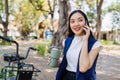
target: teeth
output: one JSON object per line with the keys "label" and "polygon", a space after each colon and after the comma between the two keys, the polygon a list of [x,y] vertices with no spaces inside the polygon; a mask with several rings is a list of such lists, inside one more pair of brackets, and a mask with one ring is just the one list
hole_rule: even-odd
{"label": "teeth", "polygon": [[77,31],[81,29],[79,28],[75,28],[76,31],[77,29]]}

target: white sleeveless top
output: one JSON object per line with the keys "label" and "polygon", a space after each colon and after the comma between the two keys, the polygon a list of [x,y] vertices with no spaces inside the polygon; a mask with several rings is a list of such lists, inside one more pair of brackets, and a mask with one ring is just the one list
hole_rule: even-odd
{"label": "white sleeveless top", "polygon": [[[68,63],[66,69],[69,71],[76,72],[77,65],[79,53],[81,49],[83,44],[82,40],[82,36],[75,36],[72,42],[70,47],[69,48],[67,52],[66,59],[67,57],[67,61]],[[96,41],[92,48],[93,49],[97,48],[97,47],[101,46],[101,43],[98,41]],[[63,40],[63,47],[65,44],[65,40]]]}

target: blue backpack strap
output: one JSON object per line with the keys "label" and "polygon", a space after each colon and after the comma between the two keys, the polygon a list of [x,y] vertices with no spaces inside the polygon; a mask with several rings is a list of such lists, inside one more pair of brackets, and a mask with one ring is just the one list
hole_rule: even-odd
{"label": "blue backpack strap", "polygon": [[72,37],[68,37],[65,41],[64,52],[63,51],[64,55],[62,61],[59,67],[58,71],[56,75],[56,80],[61,80],[61,79],[65,72],[67,64],[66,55],[67,52],[74,37],[73,35]]}

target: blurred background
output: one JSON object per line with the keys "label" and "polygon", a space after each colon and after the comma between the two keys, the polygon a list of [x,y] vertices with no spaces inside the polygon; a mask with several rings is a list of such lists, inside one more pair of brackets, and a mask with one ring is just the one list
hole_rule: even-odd
{"label": "blurred background", "polygon": [[[120,0],[0,0],[0,36],[8,37],[10,39],[17,41],[20,45],[20,53],[24,53],[26,49],[30,46],[34,46],[39,50],[34,54],[29,54],[31,55],[28,61],[34,63],[39,69],[43,70],[40,74],[39,79],[37,80],[54,80],[57,68],[52,68],[47,65],[47,55],[49,55],[49,50],[50,46],[56,46],[61,48],[60,44],[65,37],[66,37],[67,31],[67,20],[69,15],[71,11],[78,9],[79,9],[86,13],[86,16],[87,14],[91,29],[95,38],[99,40],[103,45],[103,48],[100,53],[100,58],[99,56],[97,71],[99,80],[120,80],[120,69],[119,71],[120,63],[120,12]],[[13,51],[14,53],[15,45],[9,44],[9,43],[2,40],[0,42],[0,54],[2,58],[2,56],[4,52],[9,53],[11,52],[9,51]],[[3,60],[0,65],[5,65]],[[12,46],[13,50],[12,50],[10,46]]]}

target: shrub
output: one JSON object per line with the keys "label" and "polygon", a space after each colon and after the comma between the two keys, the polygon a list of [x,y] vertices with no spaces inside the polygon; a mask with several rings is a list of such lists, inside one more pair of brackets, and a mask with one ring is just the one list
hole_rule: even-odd
{"label": "shrub", "polygon": [[47,53],[47,46],[44,44],[39,44],[41,45],[37,45],[36,48],[38,52],[38,54],[43,55],[41,56],[45,56]]}
{"label": "shrub", "polygon": [[0,44],[1,45],[11,45],[13,43],[5,41],[1,41]]}
{"label": "shrub", "polygon": [[119,43],[115,41],[113,41],[103,40],[102,43],[104,45],[118,45]]}
{"label": "shrub", "polygon": [[119,45],[119,43],[115,41],[114,40],[113,44],[118,45]]}

